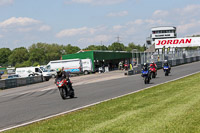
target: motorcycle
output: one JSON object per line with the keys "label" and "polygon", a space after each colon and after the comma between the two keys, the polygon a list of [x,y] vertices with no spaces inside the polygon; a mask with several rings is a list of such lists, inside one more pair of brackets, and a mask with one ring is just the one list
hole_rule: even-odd
{"label": "motorcycle", "polygon": [[168,76],[169,74],[169,67],[168,66],[164,66],[163,69],[165,73],[165,76]]}
{"label": "motorcycle", "polygon": [[156,78],[157,72],[156,68],[155,67],[151,67],[150,70],[151,76],[152,78]]}
{"label": "motorcycle", "polygon": [[149,71],[148,70],[144,71],[146,70],[142,70],[142,77],[144,78],[144,82],[145,84],[149,84],[150,80]]}
{"label": "motorcycle", "polygon": [[74,94],[75,95],[73,90],[71,81],[67,81],[66,79],[60,78],[58,80],[57,78],[56,84],[59,90],[61,96],[63,100],[67,98],[67,97],[74,98]]}

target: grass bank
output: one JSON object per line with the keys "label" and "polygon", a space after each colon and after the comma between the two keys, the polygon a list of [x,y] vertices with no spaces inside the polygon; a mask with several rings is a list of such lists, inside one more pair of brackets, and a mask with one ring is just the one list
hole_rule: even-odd
{"label": "grass bank", "polygon": [[140,92],[106,102],[75,112],[36,123],[23,127],[7,131],[9,133],[179,133],[200,132],[200,74],[196,74],[191,76],[172,82],[154,87]]}

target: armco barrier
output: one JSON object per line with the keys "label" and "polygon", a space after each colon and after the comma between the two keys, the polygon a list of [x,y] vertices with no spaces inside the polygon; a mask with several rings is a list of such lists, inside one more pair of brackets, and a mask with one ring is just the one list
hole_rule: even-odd
{"label": "armco barrier", "polygon": [[25,78],[20,78],[18,79],[17,80],[17,84],[18,86],[22,86],[27,84]]}
{"label": "armco barrier", "polygon": [[193,57],[190,57],[191,62],[193,62]]}
{"label": "armco barrier", "polygon": [[180,59],[177,59],[176,61],[176,65],[180,65],[181,63],[180,64]]}
{"label": "armco barrier", "polygon": [[180,64],[184,64],[184,59],[180,59]]}
{"label": "armco barrier", "polygon": [[196,57],[193,57],[193,62],[196,62]]}
{"label": "armco barrier", "polygon": [[184,58],[184,64],[188,63],[187,62],[187,58]]}
{"label": "armco barrier", "polygon": [[176,66],[176,60],[172,60],[172,64],[170,65],[175,66]]}
{"label": "armco barrier", "polygon": [[189,58],[187,58],[187,63],[191,63],[191,59]]}
{"label": "armco barrier", "polygon": [[43,81],[41,76],[36,76],[32,77],[22,78],[18,78],[10,79],[0,80],[0,89],[4,89],[13,88],[15,87],[27,85],[36,83],[41,82]]}
{"label": "armco barrier", "polygon": [[6,88],[12,88],[17,86],[17,79],[7,79],[9,80],[5,80]]}
{"label": "armco barrier", "polygon": [[6,87],[5,80],[0,80],[0,89],[4,89]]}
{"label": "armco barrier", "polygon": [[197,56],[197,61],[200,61],[200,56]]}
{"label": "armco barrier", "polygon": [[162,62],[156,62],[157,67],[158,69],[162,68]]}

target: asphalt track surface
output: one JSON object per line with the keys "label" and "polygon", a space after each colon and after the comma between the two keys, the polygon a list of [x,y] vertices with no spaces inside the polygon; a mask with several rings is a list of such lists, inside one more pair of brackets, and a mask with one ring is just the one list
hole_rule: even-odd
{"label": "asphalt track surface", "polygon": [[[163,71],[159,70],[156,78],[150,81],[151,84],[145,85],[143,80],[140,74],[131,76],[124,76],[123,73],[116,73],[116,79],[109,78],[102,80],[98,81],[93,78],[97,75],[91,76],[81,78],[88,78],[87,84],[81,83],[83,84],[78,84],[78,79],[74,85],[75,93],[76,97],[72,99],[62,100],[58,90],[52,81],[37,84],[8,90],[0,91],[0,130],[25,123],[60,113],[78,108],[84,106],[116,97],[129,93],[133,92],[168,81],[194,73],[200,71],[200,62],[192,63],[171,68],[173,69],[169,76],[165,77]],[[93,80],[93,82],[88,82]]]}

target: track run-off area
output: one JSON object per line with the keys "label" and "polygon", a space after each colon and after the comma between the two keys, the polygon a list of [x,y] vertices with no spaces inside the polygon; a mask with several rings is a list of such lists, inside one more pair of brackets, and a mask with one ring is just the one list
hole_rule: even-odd
{"label": "track run-off area", "polygon": [[6,130],[15,127],[22,125],[30,124],[30,123],[62,114],[89,106],[111,99],[140,91],[148,88],[154,86],[174,80],[196,73],[200,71],[200,62],[196,62],[194,63],[186,64],[181,66],[173,67],[169,76],[165,77],[163,71],[159,70],[156,78],[151,80],[149,85],[145,85],[143,80],[140,74],[135,75],[131,76],[124,76],[124,73],[120,71],[113,72],[101,74],[97,74],[75,77],[71,79],[73,83],[76,97],[72,99],[62,100],[60,96],[59,92],[55,85],[53,80],[46,82],[33,85],[16,88],[5,90],[0,91],[0,131]]}

